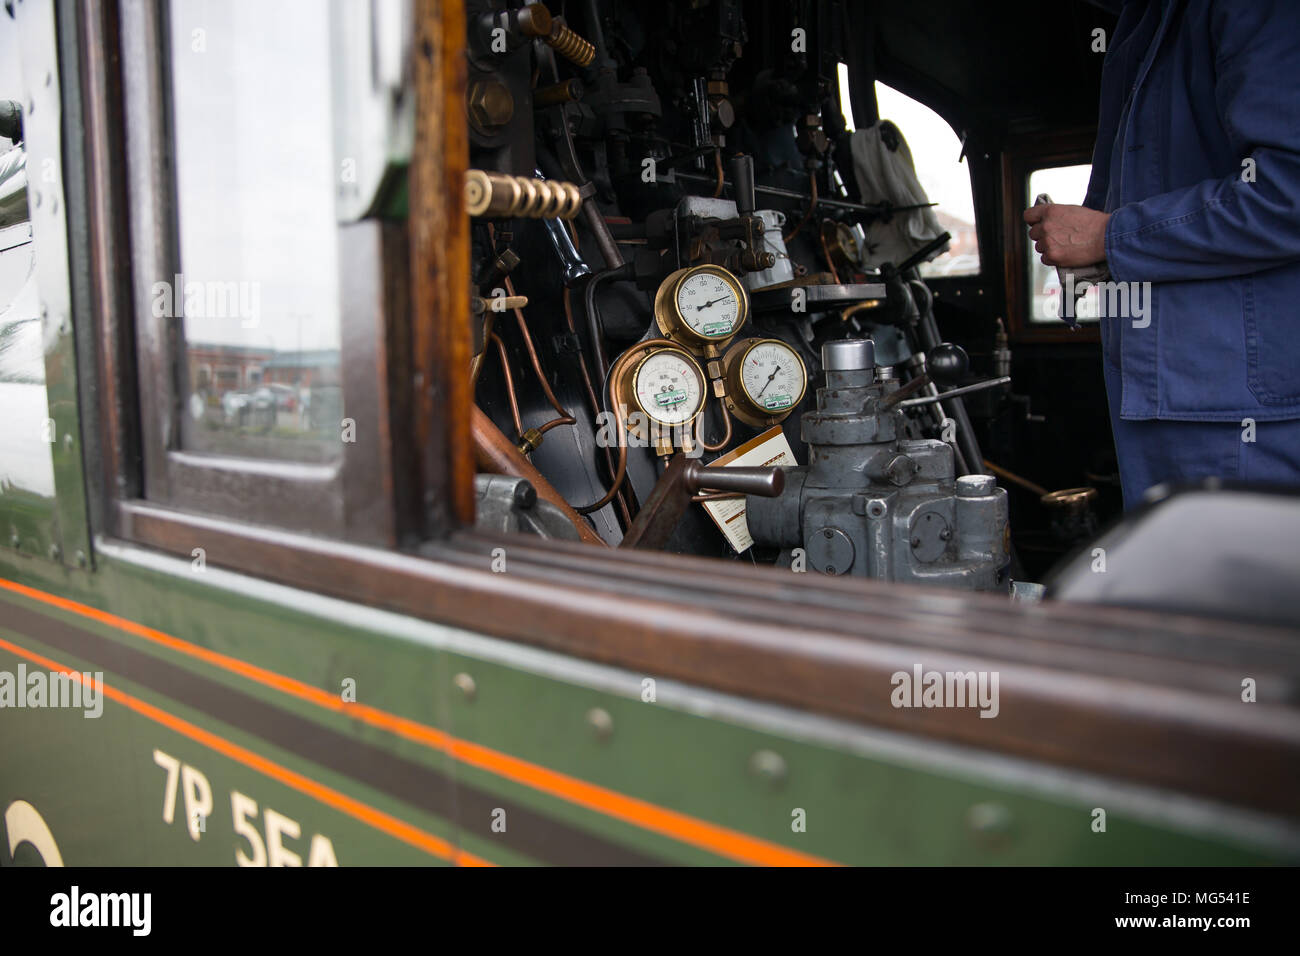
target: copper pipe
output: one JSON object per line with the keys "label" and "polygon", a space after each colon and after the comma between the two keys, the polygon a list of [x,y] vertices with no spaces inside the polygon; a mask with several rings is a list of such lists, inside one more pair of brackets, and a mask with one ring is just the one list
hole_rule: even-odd
{"label": "copper pipe", "polygon": [[583,542],[608,546],[586,522],[563,498],[551,484],[516,448],[476,404],[471,409],[471,430],[479,472],[509,475],[525,479],[531,483],[540,498],[557,506],[573,524]]}
{"label": "copper pipe", "polygon": [[845,321],[858,312],[879,307],[883,304],[884,300],[876,299],[868,299],[845,308],[840,314],[841,321]]}
{"label": "copper pipe", "polygon": [[614,499],[626,476],[627,456],[627,446],[621,418],[617,410],[618,406],[615,388],[618,373],[625,362],[628,354],[627,352],[616,361],[609,374],[608,393],[610,407],[616,419],[615,430],[619,440],[618,463],[614,478],[606,494],[592,504],[575,509],[580,514],[588,514],[598,510]]}
{"label": "copper pipe", "polygon": [[820,242],[823,253],[835,284],[840,284],[840,279],[832,258],[830,250],[823,230],[819,235]]}
{"label": "copper pipe", "polygon": [[818,197],[817,182],[815,173],[810,172],[810,194],[811,196],[809,206],[803,218],[793,231],[787,235],[783,236],[783,241],[788,243],[796,237],[810,219],[818,203]]}
{"label": "copper pipe", "polygon": [[724,177],[723,168],[721,160],[721,149],[715,148],[716,185],[713,197],[718,199],[722,194],[724,183]]}
{"label": "copper pipe", "polygon": [[549,421],[537,428],[539,435],[543,435],[548,431],[556,427],[563,425],[570,425],[575,424],[575,420],[571,417],[563,417]]}
{"label": "copper pipe", "polygon": [[699,422],[698,431],[701,445],[704,450],[711,451],[720,451],[731,441],[733,434],[732,419],[724,402],[721,406],[725,425],[725,433],[719,444],[711,445],[703,440],[703,414],[696,420]]}
{"label": "copper pipe", "polygon": [[509,367],[508,359],[503,342],[494,332],[489,337],[490,342],[496,347],[500,360],[513,420],[517,434],[522,436],[524,431],[512,374]]}
{"label": "copper pipe", "polygon": [[1004,480],[1009,481],[1022,487],[1041,498],[1049,493],[1045,488],[997,465],[987,459],[983,459],[983,464],[994,475]]}
{"label": "copper pipe", "polygon": [[[515,307],[514,312],[531,364],[548,400],[557,413],[571,424],[575,421],[567,410],[562,407],[555,395],[540,364],[540,360],[521,309]],[[513,297],[515,293],[511,278],[505,277],[505,286],[508,295]]]}
{"label": "copper pipe", "polygon": [[472,357],[470,367],[470,395],[474,395],[484,362],[487,349],[488,339],[492,333],[494,322],[494,314],[489,310],[484,319],[484,349]]}

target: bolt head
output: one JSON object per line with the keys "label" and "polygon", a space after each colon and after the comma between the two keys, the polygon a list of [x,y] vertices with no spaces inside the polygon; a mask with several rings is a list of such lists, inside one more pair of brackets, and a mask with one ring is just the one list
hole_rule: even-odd
{"label": "bolt head", "polygon": [[476,683],[470,674],[462,672],[455,675],[453,679],[453,683],[461,692],[465,699],[471,701],[475,699],[476,695]]}
{"label": "bolt head", "polygon": [[604,708],[596,707],[589,710],[586,715],[586,721],[599,740],[607,740],[612,736],[613,728],[612,716]]}
{"label": "bolt head", "polygon": [[752,755],[749,765],[750,772],[774,788],[780,785],[786,778],[788,771],[786,762],[781,755],[770,749],[761,749]]}
{"label": "bolt head", "polygon": [[479,127],[494,127],[504,125],[514,116],[514,100],[509,88],[499,82],[490,80],[475,84],[469,94],[469,110],[471,118]]}

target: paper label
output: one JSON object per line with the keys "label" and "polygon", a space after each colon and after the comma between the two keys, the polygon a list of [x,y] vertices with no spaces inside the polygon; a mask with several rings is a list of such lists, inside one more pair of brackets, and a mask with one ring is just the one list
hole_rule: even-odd
{"label": "paper label", "polygon": [[[751,467],[796,466],[796,461],[780,425],[774,425],[766,431],[710,463],[708,467]],[[749,532],[745,516],[745,497],[703,502],[703,506],[738,554],[752,546],[753,540]]]}

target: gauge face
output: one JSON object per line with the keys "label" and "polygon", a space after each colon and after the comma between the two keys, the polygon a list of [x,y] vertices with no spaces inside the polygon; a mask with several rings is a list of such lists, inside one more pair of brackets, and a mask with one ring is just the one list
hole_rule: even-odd
{"label": "gauge face", "polygon": [[677,288],[676,307],[683,323],[696,334],[705,339],[725,339],[734,334],[743,321],[741,297],[736,285],[718,271],[700,269],[691,272],[683,278]]}
{"label": "gauge face", "polygon": [[660,349],[644,358],[635,373],[633,387],[637,403],[646,414],[659,425],[670,426],[684,425],[692,421],[702,408],[704,400],[704,380],[697,364],[685,353],[672,349]]}
{"label": "gauge face", "polygon": [[778,415],[789,411],[802,399],[806,384],[806,373],[803,363],[794,350],[783,342],[772,340],[760,340],[744,353],[739,378],[745,394],[754,406],[770,415]]}

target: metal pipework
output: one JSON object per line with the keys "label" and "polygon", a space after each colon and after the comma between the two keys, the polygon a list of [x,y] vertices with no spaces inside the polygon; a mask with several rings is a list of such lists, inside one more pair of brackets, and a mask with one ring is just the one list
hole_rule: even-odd
{"label": "metal pipework", "polygon": [[509,175],[473,169],[467,171],[465,183],[467,212],[474,217],[507,218],[573,219],[583,206],[583,198],[577,186],[566,182]]}
{"label": "metal pipework", "polygon": [[533,104],[535,109],[541,109],[570,102],[575,102],[581,99],[585,91],[581,81],[573,78],[566,81],[537,89],[533,96]]}

